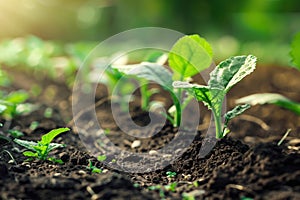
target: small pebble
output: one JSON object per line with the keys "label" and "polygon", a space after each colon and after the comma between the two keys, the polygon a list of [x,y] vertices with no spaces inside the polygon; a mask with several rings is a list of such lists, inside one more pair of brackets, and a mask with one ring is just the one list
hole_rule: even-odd
{"label": "small pebble", "polygon": [[149,155],[158,155],[158,152],[155,150],[150,150],[149,153]]}
{"label": "small pebble", "polygon": [[79,169],[78,174],[82,175],[86,174],[86,172],[82,170],[80,170]]}
{"label": "small pebble", "polygon": [[141,143],[141,141],[140,140],[137,140],[133,141],[133,143],[131,145],[132,150],[134,148],[140,147]]}
{"label": "small pebble", "polygon": [[57,177],[61,175],[61,173],[54,173],[53,176],[56,177]]}

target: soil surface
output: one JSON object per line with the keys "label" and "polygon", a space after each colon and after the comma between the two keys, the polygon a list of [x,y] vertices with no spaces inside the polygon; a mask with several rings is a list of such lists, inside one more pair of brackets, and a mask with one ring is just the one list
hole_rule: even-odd
{"label": "soil surface", "polygon": [[[72,130],[55,138],[54,142],[66,144],[65,148],[57,149],[52,152],[53,156],[63,160],[65,164],[58,164],[47,161],[27,161],[22,153],[25,149],[15,143],[0,139],[1,150],[0,159],[0,199],[156,199],[193,199],[228,199],[300,199],[300,117],[287,110],[272,105],[255,106],[231,122],[229,127],[232,132],[225,138],[217,142],[213,149],[204,157],[199,154],[203,142],[208,140],[204,140],[210,120],[210,113],[200,104],[200,121],[196,135],[191,141],[187,140],[178,142],[178,151],[169,153],[172,156],[181,155],[165,166],[164,160],[152,158],[151,163],[157,166],[157,171],[147,171],[146,167],[142,173],[125,172],[112,167],[114,162],[122,162],[133,168],[139,166],[143,169],[139,162],[144,163],[143,157],[134,158],[125,154],[119,155],[118,160],[114,160],[114,153],[108,154],[104,163],[97,160],[93,155],[97,151],[101,152],[101,148],[97,149],[98,141],[94,141],[75,127],[72,121],[71,98],[72,91],[61,82],[49,80],[45,78],[32,78],[29,73],[9,69],[9,73],[14,77],[13,85],[6,90],[23,89],[29,89],[35,84],[39,84],[42,88],[42,92],[39,96],[30,98],[30,102],[40,105],[39,109],[26,116],[20,116],[11,121],[0,119],[4,126],[1,130],[1,134],[6,134],[7,129],[16,129],[21,131],[26,135],[20,139],[37,141],[45,133],[55,128],[68,126]],[[107,97],[107,90],[102,86],[98,86],[96,96],[96,102],[100,102],[95,109],[100,124],[106,131],[106,135],[112,143],[121,149],[133,153],[141,153],[154,155],[163,147],[176,138],[180,131],[169,123],[165,122],[160,132],[150,137],[139,138],[140,132],[135,130],[134,134],[127,135],[116,125],[111,110],[111,101]],[[282,94],[300,103],[300,73],[294,69],[278,67],[257,67],[255,72],[234,87],[227,96],[227,109],[233,108],[235,99],[251,94],[261,92],[274,92]],[[138,103],[134,101],[130,107],[131,118],[139,125],[147,125],[150,121],[149,114],[140,110]],[[101,169],[103,173],[94,173],[87,167],[89,162]],[[91,154],[82,142],[92,141],[95,152]],[[292,131],[279,147],[277,143],[290,127]],[[53,111],[52,115],[45,118],[44,111],[50,107]],[[35,129],[29,127],[33,121],[39,122]],[[177,172],[174,177],[167,176],[167,172]],[[190,135],[189,130],[184,130],[183,134]],[[12,155],[13,159],[3,150],[7,150]],[[87,126],[94,126],[85,121]],[[106,142],[102,140],[104,147]],[[106,166],[105,162],[111,163]]]}

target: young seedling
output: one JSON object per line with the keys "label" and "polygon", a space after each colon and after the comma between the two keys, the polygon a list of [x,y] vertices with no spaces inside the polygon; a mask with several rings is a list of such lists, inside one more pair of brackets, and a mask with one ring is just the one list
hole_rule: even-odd
{"label": "young seedling", "polygon": [[247,104],[237,106],[232,110],[226,113],[224,116],[225,119],[224,126],[222,126],[222,108],[225,96],[228,91],[236,84],[240,81],[246,76],[254,71],[256,63],[256,57],[251,55],[246,56],[240,56],[232,57],[220,63],[210,74],[210,79],[207,86],[195,84],[191,84],[187,82],[183,82],[177,81],[172,84],[176,88],[182,88],[186,90],[191,94],[199,101],[201,101],[212,111],[214,119],[216,131],[216,139],[224,138],[223,137],[230,132],[227,127],[229,121],[242,113],[251,106]]}
{"label": "young seedling", "polygon": [[97,158],[98,161],[102,162],[106,160],[107,158],[107,156],[105,155],[99,155]]}
{"label": "young seedling", "polygon": [[168,178],[172,178],[176,177],[177,173],[176,172],[168,171],[167,170],[166,174]]}
{"label": "young seedling", "polygon": [[89,161],[89,165],[88,163],[87,169],[88,169],[93,173],[102,173],[102,170],[101,169],[96,167],[96,165],[95,167],[90,159]]}
{"label": "young seedling", "polygon": [[169,110],[169,113],[166,117],[173,123],[174,127],[178,127],[181,122],[181,117],[182,111],[191,99],[186,99],[182,101],[182,88],[174,89],[172,86],[172,82],[177,80],[180,81],[185,81],[191,79],[191,77],[195,75],[201,71],[209,67],[212,62],[212,49],[208,42],[203,38],[198,35],[191,35],[189,36],[185,36],[179,39],[174,45],[168,55],[168,62],[171,72],[161,64],[146,62],[136,65],[128,65],[122,68],[117,69],[121,71],[127,75],[132,75],[140,79],[144,79],[148,81],[152,81],[162,86],[162,88],[169,92],[174,104]]}
{"label": "young seedling", "polygon": [[53,139],[57,136],[62,133],[71,130],[68,128],[59,128],[53,130],[42,136],[41,140],[37,142],[24,140],[16,139],[14,139],[14,142],[30,150],[31,151],[27,151],[23,152],[23,155],[32,158],[37,158],[41,160],[47,160],[61,164],[64,162],[60,159],[56,159],[52,157],[49,157],[49,153],[56,148],[65,147],[65,144],[51,143]]}

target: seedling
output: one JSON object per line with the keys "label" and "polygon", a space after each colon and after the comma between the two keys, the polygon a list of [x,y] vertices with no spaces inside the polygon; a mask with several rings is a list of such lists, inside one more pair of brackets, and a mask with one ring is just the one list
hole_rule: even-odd
{"label": "seedling", "polygon": [[171,183],[167,185],[155,185],[148,187],[148,190],[158,190],[159,192],[159,196],[160,194],[161,199],[165,199],[166,195],[165,194],[165,190],[168,191],[172,192],[176,192],[177,182],[172,182],[174,183]]}
{"label": "seedling", "polygon": [[176,88],[182,88],[186,90],[191,94],[199,101],[201,101],[212,111],[214,119],[216,131],[216,138],[220,139],[230,132],[227,126],[229,121],[235,117],[241,114],[251,106],[247,104],[237,106],[233,109],[225,114],[224,117],[225,119],[224,126],[222,126],[222,108],[226,93],[236,84],[240,81],[246,76],[254,71],[256,63],[256,57],[251,55],[247,56],[240,56],[232,57],[220,63],[210,74],[210,79],[207,86],[195,84],[191,84],[187,82],[174,82],[173,85]]}
{"label": "seedling", "polygon": [[61,164],[64,162],[60,159],[56,159],[52,157],[49,157],[49,153],[56,148],[65,147],[65,145],[64,144],[52,143],[51,142],[55,137],[62,133],[71,130],[68,128],[59,128],[53,130],[42,136],[41,140],[37,142],[24,140],[16,139],[14,139],[14,142],[32,151],[27,151],[23,152],[23,155],[27,157],[33,158],[37,158],[41,160],[47,160]]}
{"label": "seedling", "polygon": [[140,79],[144,79],[148,81],[148,82],[152,81],[162,86],[165,90],[169,92],[173,101],[174,106],[169,109],[169,112],[166,117],[173,123],[174,127],[178,127],[181,122],[181,115],[182,111],[191,99],[186,99],[183,101],[181,101],[182,97],[182,92],[181,88],[175,89],[172,86],[172,82],[177,80],[180,81],[185,81],[191,79],[191,77],[195,75],[201,71],[209,67],[212,61],[212,49],[208,42],[204,39],[197,35],[191,35],[189,36],[185,36],[179,39],[174,45],[168,55],[168,60],[169,66],[172,71],[172,73],[161,64],[146,62],[136,65],[128,65],[124,67],[117,69],[128,75],[132,75]]}
{"label": "seedling", "polygon": [[19,138],[25,135],[21,132],[22,131],[16,130],[10,129],[12,130],[8,130],[8,132],[11,136],[15,138]]}
{"label": "seedling", "polygon": [[99,155],[97,158],[98,161],[102,162],[106,160],[107,156],[105,155]]}
{"label": "seedling", "polygon": [[14,117],[18,115],[22,115],[27,114],[35,110],[37,107],[33,105],[28,103],[24,103],[28,98],[29,96],[27,92],[20,90],[21,91],[17,91],[6,94],[0,92],[0,99],[1,97],[0,104],[0,115],[9,120],[14,118]]}
{"label": "seedling", "polygon": [[176,177],[177,173],[176,172],[168,171],[167,170],[166,174],[168,178],[172,178]]}
{"label": "seedling", "polygon": [[96,165],[95,167],[90,159],[89,161],[89,165],[88,163],[87,169],[88,169],[93,173],[102,173],[102,170],[101,169],[96,167]]}

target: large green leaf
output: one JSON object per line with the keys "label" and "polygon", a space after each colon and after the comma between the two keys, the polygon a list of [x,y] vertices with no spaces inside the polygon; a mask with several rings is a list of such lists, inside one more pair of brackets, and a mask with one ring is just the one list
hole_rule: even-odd
{"label": "large green leaf", "polygon": [[300,115],[300,103],[295,102],[279,94],[273,93],[262,93],[258,94],[255,94],[244,97],[237,100],[236,99],[236,103],[241,104],[245,103],[248,104],[252,105],[263,104],[274,104],[276,105],[292,111],[298,115]]}
{"label": "large green leaf", "polygon": [[127,65],[117,69],[121,71],[128,75],[133,75],[138,77],[139,78],[143,78],[147,80],[156,82],[162,86],[166,89],[170,91],[172,90],[172,75],[170,71],[169,71],[164,67],[160,65],[153,63],[143,62],[143,63],[135,65]]}
{"label": "large green leaf", "polygon": [[71,130],[68,128],[60,128],[52,130],[50,132],[42,136],[41,143],[42,144],[47,145],[47,144],[51,143],[52,140],[58,135],[62,133]]}
{"label": "large green leaf", "polygon": [[212,49],[209,43],[203,38],[198,35],[191,35],[189,36],[185,36],[179,39],[174,45],[171,50],[169,54],[169,58],[168,60],[170,68],[175,72],[183,77],[183,78],[190,77],[209,67],[212,62]]}
{"label": "large green leaf", "polygon": [[290,54],[292,58],[292,62],[299,71],[300,69],[300,31],[294,38],[291,45],[291,50]]}
{"label": "large green leaf", "polygon": [[246,76],[251,73],[255,70],[256,62],[256,57],[252,55],[247,55],[249,56],[238,56],[232,57],[220,63],[210,74],[210,79],[208,84],[211,89],[217,89],[217,91],[224,91],[226,94],[230,89],[230,88],[241,80]]}

